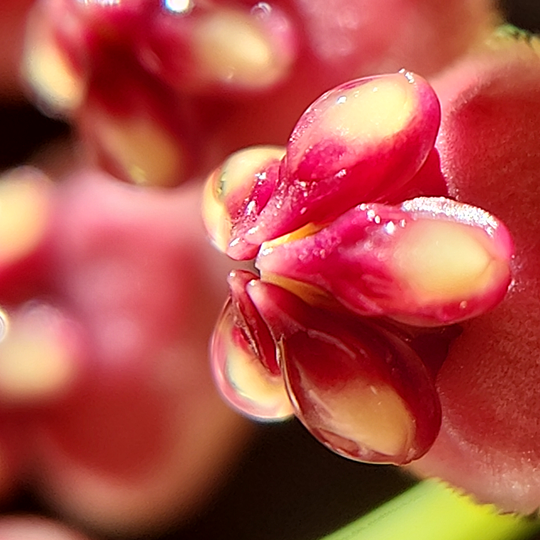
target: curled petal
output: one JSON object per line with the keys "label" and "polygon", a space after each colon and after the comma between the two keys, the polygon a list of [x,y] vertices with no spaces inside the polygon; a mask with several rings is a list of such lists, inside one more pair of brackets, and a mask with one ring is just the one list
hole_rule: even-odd
{"label": "curled petal", "polygon": [[430,374],[416,353],[394,334],[373,323],[346,315],[338,315],[329,311],[313,308],[285,289],[259,281],[251,281],[247,288],[255,305],[271,329],[278,347],[278,354],[295,413],[314,436],[337,453],[359,461],[402,464],[418,458],[428,450],[438,433],[440,422],[440,404]]}
{"label": "curled petal", "polygon": [[231,405],[244,414],[260,420],[280,420],[292,416],[292,407],[286,392],[282,375],[276,360],[274,342],[266,324],[258,313],[246,291],[246,285],[257,277],[246,271],[235,271],[229,276],[230,296],[218,321],[211,341],[211,355],[213,371],[219,390]]}
{"label": "curled petal", "polygon": [[293,231],[311,222],[324,224],[361,202],[385,200],[395,191],[412,179],[422,166],[433,148],[440,121],[440,109],[437,97],[428,83],[416,75],[406,72],[360,79],[340,86],[326,93],[311,105],[299,120],[290,138],[280,172],[280,183],[255,223],[250,223],[237,232],[248,242],[259,245],[263,242]]}
{"label": "curled petal", "polygon": [[476,316],[493,308],[504,298],[511,281],[512,240],[505,226],[493,216],[478,208],[443,198],[421,198],[404,202],[399,208],[377,204],[359,205],[325,228],[314,234],[290,242],[286,237],[264,244],[256,263],[264,279],[298,291],[299,282],[304,295],[324,291],[355,312],[366,315],[383,315],[420,326],[450,324]]}
{"label": "curled petal", "polygon": [[276,146],[260,146],[241,150],[233,154],[208,177],[205,187],[202,212],[207,231],[216,247],[236,259],[250,259],[256,256],[259,246],[247,243],[237,234],[237,227],[243,228],[256,221],[257,216],[267,203],[276,186],[280,163],[284,153],[284,148]]}

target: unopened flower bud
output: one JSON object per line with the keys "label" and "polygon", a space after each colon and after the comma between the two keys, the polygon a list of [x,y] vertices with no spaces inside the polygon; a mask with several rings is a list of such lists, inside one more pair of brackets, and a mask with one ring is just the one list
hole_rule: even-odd
{"label": "unopened flower bud", "polygon": [[440,404],[431,376],[419,357],[410,346],[393,334],[374,323],[354,316],[313,308],[285,289],[260,281],[251,281],[247,287],[249,295],[271,330],[278,347],[278,357],[296,415],[316,438],[335,452],[356,460],[377,463],[406,463],[423,455],[432,445],[440,426]]}
{"label": "unopened flower bud", "polygon": [[68,0],[43,0],[36,3],[28,18],[22,65],[22,74],[32,96],[43,111],[54,116],[71,114],[81,106],[86,95],[86,77],[83,66],[85,60],[83,24],[79,17],[78,3]]}
{"label": "unopened flower bud", "polygon": [[179,90],[200,91],[207,92],[224,88],[248,91],[262,91],[272,87],[287,77],[292,63],[296,56],[296,41],[291,23],[286,15],[276,7],[269,4],[248,11],[211,6],[202,6],[190,1],[181,2],[165,2],[166,8],[155,14],[141,45],[139,56],[147,68],[170,86]]}
{"label": "unopened flower bud", "polygon": [[286,238],[263,244],[257,262],[263,280],[275,282],[297,291],[297,282],[325,292],[359,314],[370,316],[389,316],[408,323],[423,326],[452,324],[488,311],[500,302],[507,292],[511,279],[512,240],[505,226],[493,216],[481,209],[445,198],[416,198],[397,207],[375,204],[359,205],[325,228],[306,237],[290,241]]}
{"label": "unopened flower bud", "polygon": [[203,218],[208,232],[214,244],[222,251],[234,258],[243,259],[254,258],[260,246],[244,242],[243,238],[236,234],[236,229],[256,220],[258,215],[267,203],[276,186],[280,164],[284,153],[284,148],[273,146],[262,146],[249,148],[236,152],[211,174],[206,183],[203,202]]}
{"label": "unopened flower bud", "polygon": [[238,236],[253,244],[259,244],[295,230],[309,223],[326,223],[356,205],[366,201],[384,201],[413,178],[423,165],[433,148],[440,121],[440,109],[437,97],[427,82],[413,73],[400,73],[360,79],[342,85],[324,94],[309,107],[299,120],[291,135],[280,172],[280,180],[271,198],[256,220],[238,229]]}
{"label": "unopened flower bud", "polygon": [[31,167],[20,167],[3,173],[0,177],[0,279],[2,286],[0,293],[1,305],[15,303],[28,298],[32,291],[39,286],[42,274],[47,273],[50,244],[53,236],[54,208],[53,184],[45,174]]}
{"label": "unopened flower bud", "polygon": [[92,91],[79,115],[81,135],[91,156],[100,166],[121,179],[141,186],[160,187],[170,187],[178,185],[190,176],[197,156],[194,146],[196,128],[189,123],[189,115],[185,114],[185,125],[179,126],[174,119],[184,107],[183,101],[175,99],[166,89],[153,86],[149,80],[147,85],[138,84],[144,76],[126,72],[125,77],[111,82],[107,76],[93,82]]}
{"label": "unopened flower bud", "polygon": [[275,345],[267,325],[257,311],[246,291],[246,286],[257,277],[248,271],[235,271],[229,276],[230,296],[218,321],[212,338],[211,349],[212,366],[217,385],[222,394],[232,406],[244,414],[260,420],[280,420],[292,416],[292,407],[286,392],[282,375],[276,359]]}
{"label": "unopened flower bud", "polygon": [[49,305],[40,303],[30,303],[11,314],[4,312],[0,313],[1,325],[0,348],[0,401],[9,406],[34,405],[46,403],[60,399],[73,390],[82,373],[85,358],[82,330],[80,326],[62,311]]}

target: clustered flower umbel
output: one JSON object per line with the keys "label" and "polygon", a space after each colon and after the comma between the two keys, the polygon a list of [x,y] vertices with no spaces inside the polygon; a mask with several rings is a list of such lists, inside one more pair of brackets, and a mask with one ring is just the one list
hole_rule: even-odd
{"label": "clustered flower umbel", "polygon": [[503,222],[482,209],[448,198],[435,144],[440,122],[440,104],[432,87],[415,73],[404,72],[355,80],[334,88],[315,101],[298,120],[286,147],[251,147],[233,154],[208,178],[203,206],[204,219],[213,243],[234,260],[253,260],[259,274],[239,269],[229,275],[230,295],[215,330],[210,350],[214,372],[220,391],[235,408],[256,419],[279,420],[295,415],[318,440],[339,454],[365,462],[404,464],[423,456],[438,436],[442,412],[434,381],[450,340],[460,332],[457,324],[493,309],[504,297],[512,281],[513,240]]}
{"label": "clustered flower umbel", "polygon": [[[415,2],[384,0],[375,3],[356,0],[274,0],[267,2],[236,0],[38,0],[30,21],[23,69],[29,92],[46,112],[65,117],[76,126],[87,154],[103,169],[118,178],[142,185],[170,187],[198,175],[203,175],[234,150],[263,141],[284,143],[292,124],[310,102],[327,89],[346,80],[383,71],[393,71],[406,64],[425,75],[436,72],[463,53],[490,27],[494,9],[491,0],[454,0],[441,6],[438,0]],[[440,41],[439,36],[450,27],[460,28]],[[268,109],[280,111],[268,122]]]}

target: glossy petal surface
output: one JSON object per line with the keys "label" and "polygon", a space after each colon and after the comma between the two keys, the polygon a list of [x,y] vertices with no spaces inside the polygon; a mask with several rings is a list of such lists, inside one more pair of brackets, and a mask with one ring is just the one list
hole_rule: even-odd
{"label": "glossy petal surface", "polygon": [[260,246],[247,243],[243,237],[238,235],[237,230],[242,230],[256,223],[258,216],[272,195],[279,180],[280,164],[285,152],[285,148],[274,146],[258,146],[238,151],[231,156],[209,176],[206,182],[202,208],[205,225],[211,239],[216,247],[234,258],[247,259],[254,258]]}
{"label": "glossy petal surface", "polygon": [[417,198],[394,207],[378,204],[365,204],[348,211],[324,229],[299,239],[285,237],[263,245],[256,262],[263,280],[275,282],[314,299],[317,290],[334,298],[356,313],[369,316],[387,316],[420,326],[451,324],[477,315],[493,308],[504,298],[511,280],[512,239],[504,225],[485,211],[443,198]]}
{"label": "glossy petal surface", "polygon": [[377,325],[355,317],[338,315],[329,311],[313,308],[291,293],[277,286],[260,282],[251,282],[248,291],[256,306],[269,326],[278,345],[278,356],[296,414],[312,434],[332,450],[352,459],[363,461],[402,464],[418,458],[429,448],[438,432],[440,419],[440,406],[431,377],[419,357],[406,343]]}
{"label": "glossy petal surface", "polygon": [[277,363],[276,354],[276,346],[268,328],[246,292],[246,288],[251,281],[259,278],[247,271],[235,271],[229,276],[230,296],[216,325],[211,344],[211,357],[214,375],[218,387],[224,397],[231,405],[244,414],[260,420],[281,420],[292,415],[292,407],[286,392],[281,370]]}
{"label": "glossy petal surface", "polygon": [[326,223],[357,204],[367,201],[384,200],[389,193],[400,188],[414,177],[426,160],[432,149],[439,125],[440,114],[438,100],[432,89],[422,78],[406,71],[397,74],[361,79],[347,83],[327,92],[311,105],[299,120],[291,135],[280,171],[280,180],[269,200],[255,220],[243,223],[237,229],[238,239],[259,245],[263,242],[291,232],[310,223]]}

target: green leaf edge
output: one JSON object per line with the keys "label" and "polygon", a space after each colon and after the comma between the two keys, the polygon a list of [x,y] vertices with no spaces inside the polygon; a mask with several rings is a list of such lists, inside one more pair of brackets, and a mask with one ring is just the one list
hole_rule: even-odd
{"label": "green leaf edge", "polygon": [[540,530],[540,521],[530,517],[507,514],[502,514],[492,505],[481,505],[474,502],[471,497],[458,493],[447,485],[432,479],[422,482],[373,511],[321,540],[524,540],[530,538]]}

